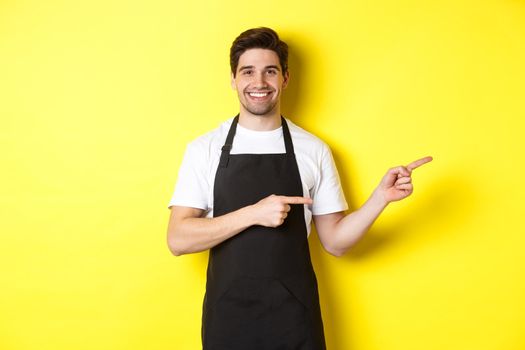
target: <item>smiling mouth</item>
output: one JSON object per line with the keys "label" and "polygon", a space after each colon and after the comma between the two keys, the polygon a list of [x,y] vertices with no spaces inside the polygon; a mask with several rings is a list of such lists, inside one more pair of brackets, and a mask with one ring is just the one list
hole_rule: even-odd
{"label": "smiling mouth", "polygon": [[263,100],[267,98],[271,93],[270,91],[265,91],[263,92],[250,92],[246,93],[253,99],[256,100]]}

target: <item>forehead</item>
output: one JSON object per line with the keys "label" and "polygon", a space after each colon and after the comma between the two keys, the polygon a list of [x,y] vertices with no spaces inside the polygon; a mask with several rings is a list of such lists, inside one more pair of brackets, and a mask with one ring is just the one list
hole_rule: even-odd
{"label": "forehead", "polygon": [[276,52],[268,49],[255,48],[246,50],[239,58],[238,69],[242,68],[244,66],[253,66],[262,68],[267,66],[272,65],[280,66],[279,58]]}

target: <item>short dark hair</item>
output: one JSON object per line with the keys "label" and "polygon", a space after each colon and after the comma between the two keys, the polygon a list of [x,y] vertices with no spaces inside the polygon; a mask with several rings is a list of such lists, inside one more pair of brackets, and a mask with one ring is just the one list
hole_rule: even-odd
{"label": "short dark hair", "polygon": [[283,75],[288,69],[288,45],[280,39],[278,35],[273,29],[265,27],[259,27],[247,30],[243,32],[234,40],[230,49],[230,61],[231,71],[235,77],[240,56],[248,49],[259,48],[272,50],[278,55]]}

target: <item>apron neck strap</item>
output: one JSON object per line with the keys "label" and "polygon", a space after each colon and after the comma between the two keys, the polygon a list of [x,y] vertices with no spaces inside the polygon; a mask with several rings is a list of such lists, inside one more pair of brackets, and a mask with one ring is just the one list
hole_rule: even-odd
{"label": "apron neck strap", "polygon": [[287,155],[294,155],[294,151],[293,144],[290,132],[288,126],[288,125],[284,117],[281,116],[282,126],[283,136]]}
{"label": "apron neck strap", "polygon": [[[232,147],[235,134],[238,122],[239,113],[233,120],[228,133],[225,143],[222,147],[220,162],[220,167],[227,167],[230,154]],[[287,156],[288,155],[294,155],[294,150],[290,132],[285,118],[281,116],[282,129],[285,146]]]}

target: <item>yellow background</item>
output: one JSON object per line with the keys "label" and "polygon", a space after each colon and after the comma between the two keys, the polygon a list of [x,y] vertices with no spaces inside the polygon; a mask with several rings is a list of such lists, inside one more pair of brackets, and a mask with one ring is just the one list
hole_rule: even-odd
{"label": "yellow background", "polygon": [[332,350],[525,349],[525,269],[523,221],[525,128],[525,2],[521,0],[494,1],[262,1],[68,1],[4,0],[0,2],[0,236],[0,346],[1,350],[50,349],[199,349],[200,322],[207,253],[178,257],[171,256],[165,241],[169,202],[186,143],[238,112],[238,102],[229,85],[228,50],[233,39],[244,29],[263,25],[275,28],[290,45],[291,86],[285,91],[284,115],[326,141],[333,150],[349,203],[354,209],[364,202],[388,168],[431,154],[436,160],[414,172],[415,193],[408,200],[390,205],[365,238],[339,260],[322,252],[315,234],[309,239],[319,282],[328,348]]}

